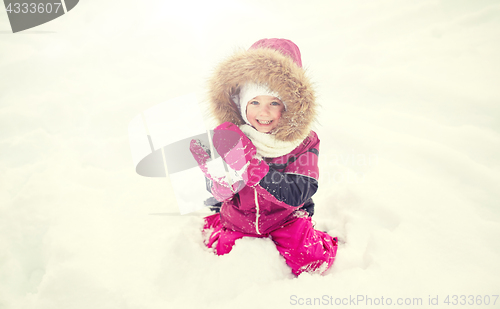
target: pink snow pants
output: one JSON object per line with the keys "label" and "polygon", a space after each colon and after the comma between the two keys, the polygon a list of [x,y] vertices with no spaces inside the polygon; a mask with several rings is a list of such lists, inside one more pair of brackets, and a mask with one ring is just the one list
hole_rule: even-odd
{"label": "pink snow pants", "polygon": [[333,263],[337,252],[337,238],[333,238],[326,233],[314,229],[310,217],[301,217],[295,218],[287,222],[281,227],[265,235],[260,235],[244,233],[227,229],[221,225],[219,213],[205,217],[203,231],[208,232],[213,229],[205,243],[208,248],[213,248],[217,255],[223,255],[230,252],[236,240],[245,237],[271,237],[281,255],[285,258],[287,264],[291,267],[293,274],[298,275],[303,272],[317,272],[322,273],[328,269]]}

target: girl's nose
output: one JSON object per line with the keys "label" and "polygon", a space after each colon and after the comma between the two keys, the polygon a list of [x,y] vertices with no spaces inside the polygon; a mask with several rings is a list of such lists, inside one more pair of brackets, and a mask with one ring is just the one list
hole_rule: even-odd
{"label": "girl's nose", "polygon": [[262,105],[261,111],[260,111],[262,115],[268,115],[270,112],[269,106],[265,105],[263,107]]}

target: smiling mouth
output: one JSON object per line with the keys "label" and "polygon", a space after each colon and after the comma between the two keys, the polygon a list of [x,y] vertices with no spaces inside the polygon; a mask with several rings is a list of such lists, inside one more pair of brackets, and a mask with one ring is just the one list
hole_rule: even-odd
{"label": "smiling mouth", "polygon": [[264,121],[262,120],[258,120],[256,121],[260,124],[267,125],[271,124],[273,120]]}

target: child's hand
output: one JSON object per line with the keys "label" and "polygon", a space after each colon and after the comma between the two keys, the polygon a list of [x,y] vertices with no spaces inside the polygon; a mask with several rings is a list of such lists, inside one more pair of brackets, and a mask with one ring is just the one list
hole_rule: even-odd
{"label": "child's hand", "polygon": [[194,158],[197,162],[200,168],[206,176],[208,172],[207,165],[206,167],[207,162],[210,158],[210,151],[207,147],[202,144],[200,140],[198,140],[192,139],[190,143],[190,150]]}
{"label": "child's hand", "polygon": [[[209,166],[210,153],[209,149],[198,140],[192,139],[190,145],[190,150],[194,158],[197,162],[201,170],[207,178],[211,180],[212,185],[211,188],[211,192],[216,199],[221,202],[226,200],[230,198],[237,192],[242,189],[244,185],[244,181],[237,181],[230,186],[225,176],[221,175],[221,171],[218,171],[215,167],[217,166]],[[219,164],[222,162],[218,162]]]}
{"label": "child's hand", "polygon": [[269,166],[262,160],[255,158],[257,150],[255,146],[245,134],[241,131],[239,127],[229,122],[225,122],[214,129],[214,135],[213,139],[214,147],[224,160],[232,169],[240,172],[245,184],[249,186],[254,186],[266,175],[269,170]]}
{"label": "child's hand", "polygon": [[258,160],[257,158],[252,158],[249,163],[247,167],[242,175],[243,180],[245,184],[252,187],[259,183],[264,176],[269,172],[269,165],[262,160]]}
{"label": "child's hand", "polygon": [[256,148],[248,138],[239,128],[239,127],[229,122],[225,122],[214,129],[213,143],[216,150],[228,165],[234,170],[241,170],[256,154]]}

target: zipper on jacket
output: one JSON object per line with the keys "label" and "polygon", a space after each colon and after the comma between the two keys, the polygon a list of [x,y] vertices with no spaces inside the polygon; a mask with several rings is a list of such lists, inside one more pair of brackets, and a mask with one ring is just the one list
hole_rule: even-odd
{"label": "zipper on jacket", "polygon": [[259,213],[259,209],[258,196],[256,188],[254,188],[255,203],[256,207],[256,216],[255,225],[257,234],[261,234],[259,230],[259,218],[260,214]]}

